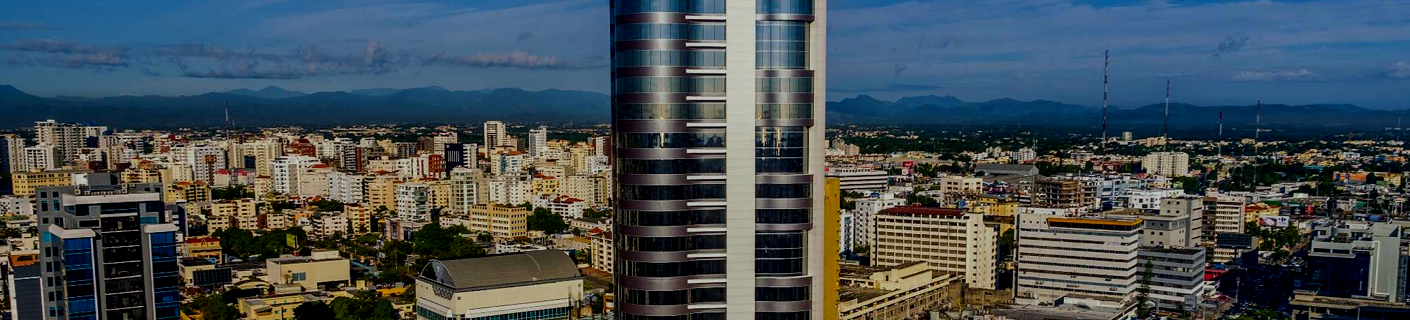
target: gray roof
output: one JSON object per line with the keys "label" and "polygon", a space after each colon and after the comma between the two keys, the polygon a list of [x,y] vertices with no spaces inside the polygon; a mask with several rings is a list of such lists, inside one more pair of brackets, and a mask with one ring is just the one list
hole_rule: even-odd
{"label": "gray roof", "polygon": [[1035,165],[1019,164],[1016,165],[1012,164],[977,164],[975,170],[975,171],[984,172],[991,174],[1024,174],[1022,173],[1036,174],[1038,170]]}
{"label": "gray roof", "polygon": [[565,252],[554,250],[542,250],[529,252],[445,261],[432,261],[420,275],[423,280],[439,283],[456,290],[483,289],[579,278],[581,275],[576,264]]}

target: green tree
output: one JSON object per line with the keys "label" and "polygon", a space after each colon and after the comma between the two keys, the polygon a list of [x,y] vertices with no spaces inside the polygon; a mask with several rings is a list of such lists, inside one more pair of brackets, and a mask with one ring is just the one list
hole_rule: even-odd
{"label": "green tree", "polygon": [[187,314],[200,314],[203,320],[233,320],[240,319],[241,316],[237,308],[224,301],[222,294],[210,294],[195,297],[192,302],[182,306],[182,311]]}
{"label": "green tree", "polygon": [[527,219],[527,226],[529,230],[535,230],[542,231],[547,234],[557,234],[561,233],[568,228],[568,224],[564,220],[562,216],[552,212],[545,208],[536,208],[533,212]]}
{"label": "green tree", "polygon": [[337,320],[395,320],[400,318],[400,316],[389,300],[381,297],[376,291],[370,290],[365,290],[355,293],[353,298],[340,297],[335,299],[331,302],[331,307]]}
{"label": "green tree", "polygon": [[211,194],[212,200],[236,200],[248,198],[253,198],[254,196],[253,192],[241,186],[232,186],[225,188],[215,188],[211,189]]}
{"label": "green tree", "polygon": [[1002,257],[1007,257],[1012,254],[1013,249],[1014,250],[1016,242],[1016,235],[1014,229],[1011,229],[1004,232],[1001,236],[999,240],[999,248],[1000,252],[999,255],[1002,259]]}
{"label": "green tree", "polygon": [[342,212],[344,207],[343,203],[338,201],[332,200],[323,199],[312,203],[319,211],[324,212]]}
{"label": "green tree", "polygon": [[333,309],[327,304],[321,301],[315,301],[311,302],[307,302],[300,305],[294,310],[294,316],[296,320],[314,320],[335,319],[335,315]]}
{"label": "green tree", "polygon": [[11,228],[5,227],[7,228],[0,228],[0,238],[13,239],[22,237],[21,230],[15,228]]}
{"label": "green tree", "polygon": [[485,251],[463,235],[471,232],[464,227],[459,225],[443,228],[436,224],[430,224],[415,233],[412,241],[414,254],[444,260],[460,259],[484,255]]}

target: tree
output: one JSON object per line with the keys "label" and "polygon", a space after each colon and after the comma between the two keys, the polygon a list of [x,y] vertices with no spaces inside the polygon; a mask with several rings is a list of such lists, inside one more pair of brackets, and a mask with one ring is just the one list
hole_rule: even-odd
{"label": "tree", "polygon": [[0,228],[0,238],[13,239],[22,237],[21,230],[15,228],[11,228],[5,227],[7,228]]}
{"label": "tree", "polygon": [[331,302],[331,308],[336,319],[341,320],[395,320],[401,317],[388,299],[382,298],[375,290],[364,290],[356,293],[353,298],[340,297],[335,299]]}
{"label": "tree", "polygon": [[1153,264],[1151,261],[1147,261],[1142,272],[1141,284],[1138,290],[1137,301],[1137,319],[1151,319],[1156,309],[1148,305],[1150,301],[1151,282],[1153,277]]}
{"label": "tree", "polygon": [[324,199],[311,203],[321,212],[342,212],[344,208],[344,203],[337,201]]}
{"label": "tree", "polygon": [[248,198],[253,198],[254,196],[253,192],[241,186],[232,186],[225,188],[215,188],[211,189],[211,196],[212,200],[236,200]]}
{"label": "tree", "polygon": [[1000,252],[999,255],[1001,258],[1011,255],[1016,243],[1016,235],[1014,229],[1011,229],[1004,232],[1001,236],[999,240],[999,248]]}
{"label": "tree", "polygon": [[547,234],[559,234],[568,228],[568,224],[564,221],[562,216],[552,212],[545,208],[538,208],[533,210],[533,214],[527,218],[527,226],[529,230],[535,230],[542,231]]}
{"label": "tree", "polygon": [[463,235],[471,232],[464,227],[457,225],[445,228],[435,224],[430,224],[415,233],[412,241],[414,254],[444,260],[460,259],[484,255],[485,251]]}
{"label": "tree", "polygon": [[224,301],[222,294],[210,294],[196,297],[192,302],[182,306],[183,312],[187,314],[200,314],[202,320],[233,320],[240,319],[241,316],[237,308]]}
{"label": "tree", "polygon": [[311,302],[306,302],[298,306],[294,311],[295,320],[313,320],[334,319],[335,315],[333,309],[327,304],[321,301],[315,301]]}

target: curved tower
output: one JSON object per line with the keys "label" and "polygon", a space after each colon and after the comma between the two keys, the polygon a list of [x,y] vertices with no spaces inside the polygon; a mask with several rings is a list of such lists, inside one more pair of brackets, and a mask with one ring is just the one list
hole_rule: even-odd
{"label": "curved tower", "polygon": [[823,252],[822,229],[826,0],[612,0],[613,155],[616,184],[615,251],[616,312],[621,320],[667,319],[694,320],[731,319],[785,320],[822,319],[822,307],[823,258],[836,252]]}

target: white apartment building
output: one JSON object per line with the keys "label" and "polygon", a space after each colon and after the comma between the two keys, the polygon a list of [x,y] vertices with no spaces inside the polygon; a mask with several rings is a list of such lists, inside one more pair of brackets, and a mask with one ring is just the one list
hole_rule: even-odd
{"label": "white apartment building", "polygon": [[192,168],[192,179],[198,181],[202,181],[210,184],[214,182],[213,178],[215,171],[227,168],[227,157],[224,150],[217,146],[203,146],[181,146],[172,148],[171,153],[173,161],[186,164]]}
{"label": "white apartment building", "polygon": [[17,135],[4,135],[0,137],[0,161],[0,172],[11,173],[25,171],[27,170],[25,162],[25,142],[23,138]]}
{"label": "white apartment building", "polygon": [[537,159],[544,154],[548,150],[547,141],[548,131],[547,127],[542,126],[530,130],[529,135],[527,149],[531,158]]}
{"label": "white apartment building", "polygon": [[479,170],[460,167],[451,170],[450,177],[451,191],[449,208],[453,211],[463,213],[467,212],[473,205],[478,204],[478,186],[477,181],[480,175]]}
{"label": "white apartment building", "polygon": [[71,163],[77,156],[80,150],[85,147],[87,130],[85,126],[73,123],[60,123],[52,119],[48,120],[35,122],[35,142],[39,145],[47,145],[52,148],[56,165]]}
{"label": "white apartment building", "polygon": [[510,146],[510,141],[506,125],[500,121],[488,121],[484,123],[483,137],[485,146],[489,148],[492,148],[504,146]]}
{"label": "white apartment building", "polygon": [[929,264],[932,269],[964,277],[966,283],[970,288],[996,289],[998,233],[994,228],[986,225],[981,213],[968,213],[960,209],[908,207],[897,207],[880,211],[876,217],[876,246],[872,254],[874,263],[879,266],[897,266],[912,262],[921,261]]}
{"label": "white apartment building", "polygon": [[1168,177],[1181,177],[1189,175],[1189,155],[1182,152],[1155,152],[1146,156],[1142,162],[1142,166],[1147,173]]}
{"label": "white apartment building", "polygon": [[346,204],[357,203],[361,203],[365,199],[366,179],[364,174],[335,171],[329,175],[328,182],[328,186],[329,198]]}
{"label": "white apartment building", "polygon": [[1245,230],[1245,211],[1247,202],[1244,197],[1226,194],[1221,194],[1211,189],[1203,200],[1207,215],[1204,221],[1204,243],[1213,250],[1212,261],[1218,263],[1224,263],[1232,260],[1242,255],[1247,249],[1241,248],[1216,245],[1220,234],[1243,234]]}
{"label": "white apartment building", "polygon": [[876,191],[883,190],[887,187],[889,180],[889,174],[885,171],[867,167],[830,167],[825,171],[825,176],[829,178],[838,178],[840,181],[840,190],[845,191]]}
{"label": "white apartment building", "polygon": [[1183,190],[1175,189],[1140,189],[1138,190],[1128,190],[1125,194],[1118,196],[1115,206],[1120,208],[1124,208],[1144,210],[1161,210],[1162,199],[1176,197],[1184,194]]}
{"label": "white apartment building", "polygon": [[348,233],[349,221],[347,216],[342,213],[324,213],[314,216],[313,223],[314,235],[325,238],[332,237],[341,232]]}
{"label": "white apartment building", "polygon": [[983,192],[983,178],[979,177],[953,176],[940,177],[941,191],[946,194],[978,194]]}
{"label": "white apartment building", "polygon": [[889,194],[883,194],[879,197],[855,200],[856,209],[851,212],[854,216],[852,229],[856,230],[854,241],[854,246],[865,246],[874,249],[876,244],[874,234],[876,230],[876,218],[878,213],[882,210],[905,205],[905,199],[895,198]]}
{"label": "white apartment building", "polygon": [[1067,214],[1062,211],[1021,210],[1018,216],[1018,240],[1016,296],[1015,303],[1027,305],[1081,305],[1096,310],[1121,314],[1133,305],[1139,276],[1138,251],[1141,241],[1142,219],[1112,218],[1087,215]]}
{"label": "white apartment building", "polygon": [[396,207],[398,218],[402,221],[408,221],[423,222],[429,220],[431,207],[429,201],[431,191],[428,185],[417,183],[407,183],[396,186]]}
{"label": "white apartment building", "polygon": [[273,191],[285,194],[296,194],[296,189],[299,185],[299,177],[303,172],[304,169],[319,163],[319,159],[311,157],[298,155],[291,155],[279,157],[274,159],[271,165],[272,178],[273,182]]}
{"label": "white apartment building", "polygon": [[53,146],[46,144],[41,144],[35,146],[24,148],[23,153],[23,159],[22,166],[28,170],[35,171],[54,170],[59,168],[60,159]]}
{"label": "white apartment building", "polygon": [[583,211],[588,208],[583,200],[567,196],[555,194],[546,194],[540,195],[534,197],[532,203],[535,208],[546,208],[556,214],[563,216],[564,218],[579,219],[583,218]]}

